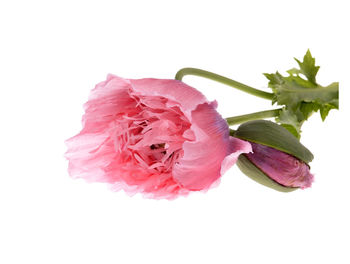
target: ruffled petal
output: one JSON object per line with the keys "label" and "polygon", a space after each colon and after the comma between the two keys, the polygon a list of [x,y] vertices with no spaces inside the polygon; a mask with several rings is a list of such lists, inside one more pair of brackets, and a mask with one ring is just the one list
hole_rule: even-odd
{"label": "ruffled petal", "polygon": [[83,178],[88,181],[111,182],[105,174],[103,168],[109,165],[110,161],[113,160],[116,154],[114,150],[113,146],[110,142],[110,138],[107,133],[95,134],[89,134],[81,133],[65,141],[68,149],[65,156],[69,161],[68,171],[71,177],[76,178]]}
{"label": "ruffled petal", "polygon": [[129,115],[134,112],[137,104],[136,100],[130,96],[130,85],[129,81],[113,75],[108,75],[107,80],[96,85],[94,89],[91,91],[88,102],[84,104],[85,113],[82,118],[83,126],[83,133],[89,133],[96,132],[105,130],[109,123],[114,121],[114,120],[123,118],[123,115]]}
{"label": "ruffled petal", "polygon": [[206,103],[199,105],[192,113],[192,124],[191,129],[194,132],[196,140],[191,142],[189,141],[184,142],[183,147],[184,155],[175,166],[173,171],[174,179],[178,181],[184,187],[191,190],[200,190],[209,188],[221,175],[221,164],[229,152],[229,132],[228,125],[216,111],[216,102],[210,104]]}
{"label": "ruffled petal", "polygon": [[230,168],[235,164],[240,154],[252,152],[252,147],[250,143],[246,141],[237,138],[231,137],[230,136],[229,147],[229,153],[222,162],[221,167],[221,175],[222,175]]}
{"label": "ruffled petal", "polygon": [[130,87],[129,81],[112,75],[108,75],[107,80],[97,84],[90,94],[88,102],[84,104],[85,112],[82,119],[83,127],[82,131],[77,135],[67,140],[66,143],[68,149],[65,155],[69,162],[69,166],[68,170],[70,175],[75,178],[83,178],[89,181],[93,181],[112,182],[115,178],[111,178],[107,176],[104,170],[117,156],[116,149],[112,137],[115,133],[115,121],[135,111],[136,101],[129,95]]}
{"label": "ruffled petal", "polygon": [[134,91],[143,95],[150,96],[161,96],[171,100],[173,104],[178,104],[183,112],[186,116],[190,116],[191,111],[193,110],[200,104],[207,102],[207,100],[203,94],[197,90],[192,87],[187,85],[180,81],[175,80],[159,79],[146,78],[144,79],[137,79],[139,80],[131,79],[130,82]]}

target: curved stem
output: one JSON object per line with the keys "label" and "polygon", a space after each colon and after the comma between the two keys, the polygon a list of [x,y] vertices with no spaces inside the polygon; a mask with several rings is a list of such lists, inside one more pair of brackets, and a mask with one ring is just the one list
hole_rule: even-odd
{"label": "curved stem", "polygon": [[270,100],[274,99],[273,98],[273,94],[271,93],[265,92],[246,85],[225,77],[214,73],[199,69],[193,68],[183,68],[176,73],[175,79],[181,81],[184,76],[187,75],[191,75],[198,76],[210,79],[219,82],[250,94],[258,97]]}
{"label": "curved stem", "polygon": [[253,120],[257,120],[274,117],[278,116],[282,108],[278,108],[280,109],[276,109],[258,112],[253,113],[249,114],[231,117],[226,118],[227,123],[230,125],[234,125]]}

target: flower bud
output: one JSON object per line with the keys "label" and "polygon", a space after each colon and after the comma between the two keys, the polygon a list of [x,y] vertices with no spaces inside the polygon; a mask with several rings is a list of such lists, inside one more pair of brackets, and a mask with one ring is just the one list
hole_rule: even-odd
{"label": "flower bud", "polygon": [[240,156],[237,164],[241,171],[254,180],[264,185],[279,191],[286,192],[292,191],[297,189],[310,187],[313,180],[313,176],[310,172],[308,162],[312,161],[313,157],[312,153],[300,143],[298,139],[292,135],[289,131],[273,122],[262,120],[257,120],[244,123],[233,134],[233,136],[250,142],[252,146],[252,153],[244,154]]}

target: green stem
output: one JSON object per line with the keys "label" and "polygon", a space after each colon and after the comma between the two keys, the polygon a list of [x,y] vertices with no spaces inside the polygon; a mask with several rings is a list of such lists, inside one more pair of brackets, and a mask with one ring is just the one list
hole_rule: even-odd
{"label": "green stem", "polygon": [[265,92],[246,85],[225,77],[214,73],[199,69],[193,68],[183,68],[176,73],[175,79],[181,81],[185,75],[191,75],[198,76],[210,79],[219,82],[250,94],[258,97],[270,100],[274,99],[273,98],[273,94],[271,93]]}
{"label": "green stem", "polygon": [[249,114],[231,117],[226,118],[227,123],[231,126],[232,125],[241,124],[241,123],[253,120],[257,120],[274,117],[278,116],[280,112],[282,109],[281,108],[279,109],[269,110],[265,111],[257,112]]}

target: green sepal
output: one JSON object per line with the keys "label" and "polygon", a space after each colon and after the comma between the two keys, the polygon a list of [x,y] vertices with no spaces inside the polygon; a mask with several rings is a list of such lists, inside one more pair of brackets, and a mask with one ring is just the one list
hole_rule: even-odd
{"label": "green sepal", "polygon": [[300,188],[294,187],[286,187],[280,184],[273,180],[264,173],[251,162],[249,160],[245,155],[240,155],[236,164],[243,173],[253,180],[263,185],[278,191],[283,192],[291,192],[296,190]]}
{"label": "green sepal", "polygon": [[253,121],[249,121],[239,126],[237,130],[233,134],[233,136],[241,139],[268,146],[284,152],[289,154],[303,161],[307,164],[313,160],[313,155],[306,147],[302,145],[298,139],[285,128],[273,122],[264,120],[255,120]]}

